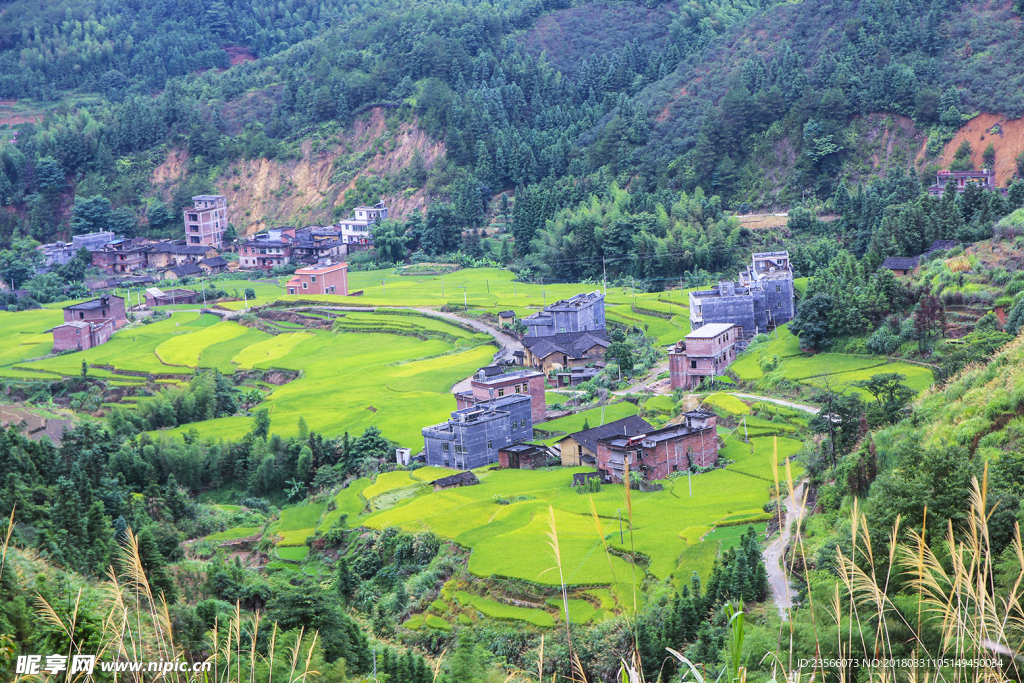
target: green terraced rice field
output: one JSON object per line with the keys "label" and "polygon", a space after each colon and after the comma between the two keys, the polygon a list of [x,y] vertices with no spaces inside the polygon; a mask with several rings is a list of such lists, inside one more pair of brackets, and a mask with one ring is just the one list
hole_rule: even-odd
{"label": "green terraced rice field", "polygon": [[306,546],[292,546],[290,547],[279,547],[275,550],[280,559],[300,562],[308,556],[309,552],[309,548]]}
{"label": "green terraced rice field", "polygon": [[316,526],[324,512],[326,506],[322,504],[307,504],[283,509],[280,514],[280,518],[277,529],[283,531],[299,529],[304,529]]}
{"label": "green terraced rice field", "polygon": [[714,408],[718,408],[734,415],[742,415],[749,414],[750,410],[749,406],[737,397],[724,393],[714,393],[705,397],[703,403],[708,405]]}
{"label": "green terraced rice field", "polygon": [[486,616],[496,619],[522,621],[541,627],[549,627],[554,626],[554,619],[552,614],[541,609],[527,608],[506,604],[478,596],[471,595],[462,590],[455,595],[460,604],[471,606]]}
{"label": "green terraced rice field", "polygon": [[256,535],[260,533],[261,527],[234,527],[224,531],[209,535],[205,540],[214,541],[229,541]]}

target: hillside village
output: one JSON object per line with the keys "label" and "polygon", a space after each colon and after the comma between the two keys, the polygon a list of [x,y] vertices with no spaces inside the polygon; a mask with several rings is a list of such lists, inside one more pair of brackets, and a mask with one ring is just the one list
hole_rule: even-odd
{"label": "hillside village", "polygon": [[0,681],[211,683],[844,683],[857,680],[998,683],[1022,680],[1024,655],[1024,104],[1024,3],[832,2],[498,1],[479,3],[311,0],[145,4],[111,0],[7,0],[0,20]]}

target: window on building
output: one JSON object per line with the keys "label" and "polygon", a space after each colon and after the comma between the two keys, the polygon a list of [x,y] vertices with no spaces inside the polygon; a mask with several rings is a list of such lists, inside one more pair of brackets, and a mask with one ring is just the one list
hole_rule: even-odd
{"label": "window on building", "polygon": [[691,360],[690,363],[690,368],[692,369],[696,369],[697,367],[697,361],[695,360]]}
{"label": "window on building", "polygon": [[776,287],[776,292],[780,294],[782,289],[780,284],[777,284]]}
{"label": "window on building", "polygon": [[498,391],[498,395],[499,397],[503,397],[505,392],[504,388],[499,388]]}
{"label": "window on building", "polygon": [[442,449],[443,451],[448,452],[449,450],[449,443],[445,442],[442,445]]}
{"label": "window on building", "polygon": [[520,393],[520,385],[516,384],[515,386],[514,384],[514,393]]}
{"label": "window on building", "polygon": [[487,442],[487,449],[492,449],[492,442],[493,441],[489,440]]}
{"label": "window on building", "polygon": [[776,308],[781,308],[781,302],[777,302]]}
{"label": "window on building", "polygon": [[308,283],[303,282],[302,284],[302,288],[304,289],[308,289]]}
{"label": "window on building", "polygon": [[311,277],[311,282],[314,283],[316,282],[316,277],[317,276],[313,275]]}

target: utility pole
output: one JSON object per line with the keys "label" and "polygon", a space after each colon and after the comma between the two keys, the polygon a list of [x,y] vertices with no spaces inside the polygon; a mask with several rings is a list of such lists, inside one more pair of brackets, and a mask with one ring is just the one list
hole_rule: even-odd
{"label": "utility pole", "polygon": [[443,273],[441,276],[441,291],[442,299],[444,296],[444,288]]}
{"label": "utility pole", "polygon": [[606,261],[605,257],[602,257],[603,273],[603,293],[605,297],[607,294],[607,286],[606,265]]}
{"label": "utility pole", "polygon": [[489,295],[489,279],[487,279],[485,280],[487,288],[487,292]]}
{"label": "utility pole", "polygon": [[620,544],[624,544],[623,536],[623,532],[621,518],[621,508],[617,510],[620,535]]}
{"label": "utility pole", "polygon": [[386,294],[386,288],[385,279],[382,279],[382,293]]}

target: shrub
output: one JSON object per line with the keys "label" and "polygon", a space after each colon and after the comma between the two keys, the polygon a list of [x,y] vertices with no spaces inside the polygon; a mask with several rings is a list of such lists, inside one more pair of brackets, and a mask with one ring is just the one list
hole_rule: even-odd
{"label": "shrub", "polygon": [[873,354],[884,355],[889,355],[896,352],[900,346],[900,338],[893,334],[888,326],[883,326],[874,332],[869,338],[866,343],[866,347],[869,352]]}

